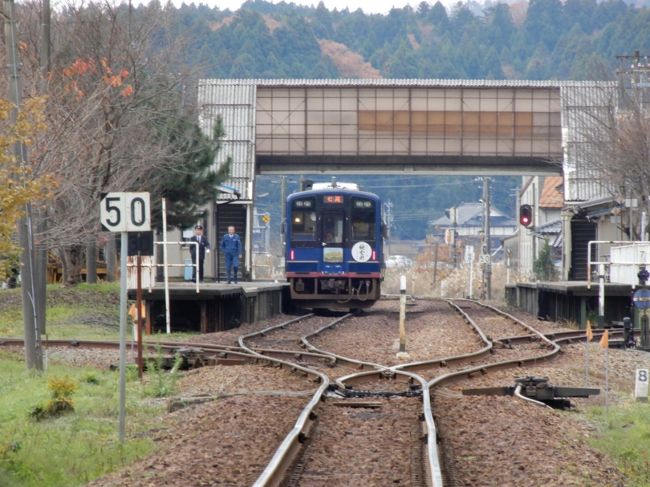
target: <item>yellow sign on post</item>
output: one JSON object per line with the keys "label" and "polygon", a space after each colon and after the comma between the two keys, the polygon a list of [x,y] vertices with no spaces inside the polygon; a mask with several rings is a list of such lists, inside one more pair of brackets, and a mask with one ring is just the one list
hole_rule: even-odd
{"label": "yellow sign on post", "polygon": [[263,216],[262,214],[262,219],[263,223],[268,224],[270,222],[271,218],[270,214],[266,213]]}

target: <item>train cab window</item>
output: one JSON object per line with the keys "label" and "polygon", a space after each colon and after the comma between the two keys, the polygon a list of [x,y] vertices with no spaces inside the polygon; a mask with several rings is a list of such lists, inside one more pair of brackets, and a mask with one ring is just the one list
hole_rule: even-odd
{"label": "train cab window", "polygon": [[292,239],[295,241],[315,241],[317,237],[317,217],[315,209],[315,202],[313,198],[294,201],[291,216]]}
{"label": "train cab window", "polygon": [[327,244],[343,244],[343,237],[344,217],[343,213],[325,213],[322,218],[322,232],[323,242]]}
{"label": "train cab window", "polygon": [[353,198],[352,202],[351,217],[352,241],[375,241],[375,206],[374,202],[366,199]]}

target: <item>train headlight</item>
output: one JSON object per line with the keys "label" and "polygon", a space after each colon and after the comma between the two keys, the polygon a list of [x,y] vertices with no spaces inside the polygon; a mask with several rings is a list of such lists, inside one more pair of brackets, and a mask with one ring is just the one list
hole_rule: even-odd
{"label": "train headlight", "polygon": [[364,207],[369,208],[373,205],[372,204],[370,201],[365,201],[364,203]]}

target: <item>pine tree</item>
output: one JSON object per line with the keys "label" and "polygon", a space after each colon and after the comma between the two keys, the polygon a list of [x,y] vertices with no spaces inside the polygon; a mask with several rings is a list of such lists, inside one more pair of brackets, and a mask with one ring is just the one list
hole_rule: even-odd
{"label": "pine tree", "polygon": [[[212,138],[205,136],[192,118],[188,116],[160,121],[156,129],[162,142],[171,145],[171,156],[178,161],[175,169],[164,172],[157,180],[152,198],[158,199],[165,198],[170,202],[167,209],[167,218],[168,226],[182,228],[192,226],[204,212],[199,208],[216,199],[217,193],[216,186],[226,178],[230,168],[230,159],[215,171],[214,164],[217,153],[221,149],[220,141],[224,134],[221,120],[216,124]],[[156,228],[162,229],[162,215],[159,205],[152,205],[152,220]]]}

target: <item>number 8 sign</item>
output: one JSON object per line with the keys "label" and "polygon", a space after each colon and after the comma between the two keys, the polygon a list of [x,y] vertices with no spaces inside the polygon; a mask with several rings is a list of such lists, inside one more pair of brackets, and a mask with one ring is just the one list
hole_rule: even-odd
{"label": "number 8 sign", "polygon": [[147,192],[129,193],[125,192],[112,192],[105,195],[101,201],[100,206],[100,220],[104,230],[114,232],[129,232],[150,231],[150,194]]}
{"label": "number 8 sign", "polygon": [[648,369],[636,369],[635,392],[635,396],[637,400],[642,401],[647,401],[648,395]]}

